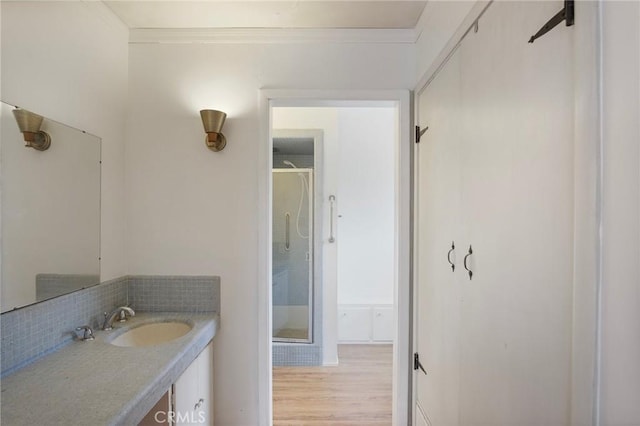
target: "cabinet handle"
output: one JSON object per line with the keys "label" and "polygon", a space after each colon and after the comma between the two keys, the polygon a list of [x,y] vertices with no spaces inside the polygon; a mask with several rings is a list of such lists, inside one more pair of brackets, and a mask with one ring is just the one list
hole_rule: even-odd
{"label": "cabinet handle", "polygon": [[199,400],[194,407],[194,411],[195,410],[201,409],[200,408],[204,402],[204,401],[202,398],[200,399]]}
{"label": "cabinet handle", "polygon": [[463,260],[465,270],[467,270],[469,275],[469,279],[471,280],[473,275],[473,271],[468,268],[467,263],[467,258],[473,254],[472,247],[471,245],[470,245],[468,253],[464,258],[464,262]]}
{"label": "cabinet handle", "polygon": [[451,254],[454,250],[455,249],[455,245],[453,241],[452,240],[451,249],[448,251],[447,256],[447,260],[451,267],[453,273],[455,270],[455,265],[451,260]]}

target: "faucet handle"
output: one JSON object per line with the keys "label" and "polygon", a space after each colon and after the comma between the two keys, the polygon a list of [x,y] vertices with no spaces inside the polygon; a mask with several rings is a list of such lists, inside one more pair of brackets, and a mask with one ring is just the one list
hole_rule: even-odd
{"label": "faucet handle", "polygon": [[93,331],[91,327],[87,325],[83,325],[83,326],[78,327],[74,330],[79,331],[85,330],[84,331],[83,336],[80,340],[85,341],[89,341],[94,340],[94,336]]}
{"label": "faucet handle", "polygon": [[118,321],[122,323],[127,321],[127,315],[131,315],[125,310],[123,308],[119,313]]}
{"label": "faucet handle", "polygon": [[[101,327],[102,327],[102,330],[106,330],[107,328],[107,326],[109,314],[108,312],[104,312],[103,317],[103,323]],[[112,327],[109,327],[109,331],[111,328]]]}

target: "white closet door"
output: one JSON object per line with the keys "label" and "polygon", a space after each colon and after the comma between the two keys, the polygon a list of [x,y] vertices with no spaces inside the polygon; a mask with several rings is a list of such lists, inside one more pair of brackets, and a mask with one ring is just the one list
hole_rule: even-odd
{"label": "white closet door", "polygon": [[459,160],[460,130],[459,123],[454,119],[458,114],[460,93],[459,56],[454,55],[438,78],[419,98],[419,124],[423,127],[429,127],[417,148],[417,205],[418,211],[415,231],[417,235],[416,260],[417,264],[416,311],[416,350],[428,375],[416,371],[416,414],[423,410],[432,425],[452,425],[458,423],[458,394],[460,293],[454,281],[455,274],[447,260],[447,255],[454,240],[457,248],[450,254],[457,273],[461,267],[460,216],[460,173]]}
{"label": "white closet door", "polygon": [[526,43],[530,35],[563,7],[562,1],[550,2],[495,2],[479,22],[479,31],[470,33],[459,48],[461,67],[462,117],[456,116],[450,120],[459,120],[463,133],[461,150],[462,198],[465,250],[473,245],[473,254],[469,259],[474,278],[460,274],[462,292],[460,380],[460,424],[521,425],[565,425],[570,417],[573,206],[573,56],[571,28],[560,25],[533,44]]}
{"label": "white closet door", "polygon": [[[562,2],[528,2],[494,2],[480,20],[478,32],[471,32],[431,84],[418,98],[418,124],[429,127],[417,149],[416,204],[416,268],[415,309],[416,349],[428,375],[416,372],[416,418],[423,412],[430,425],[562,425],[570,421],[573,266],[574,167],[573,162],[573,29],[560,25],[533,44],[526,43],[533,33],[564,6]],[[454,239],[456,271],[452,274],[446,263],[446,250]],[[461,265],[470,245],[474,250],[467,263],[473,273],[472,280]]]}

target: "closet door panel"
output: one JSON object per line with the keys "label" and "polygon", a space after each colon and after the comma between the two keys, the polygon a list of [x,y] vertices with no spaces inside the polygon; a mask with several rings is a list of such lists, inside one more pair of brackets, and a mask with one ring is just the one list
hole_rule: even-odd
{"label": "closet door panel", "polygon": [[561,25],[533,44],[527,44],[528,37],[562,7],[562,2],[498,2],[492,4],[479,23],[479,31],[468,35],[459,50],[461,58],[462,136],[461,151],[463,229],[474,254],[469,258],[474,277],[462,276],[460,391],[460,423],[501,425],[526,424],[566,424],[569,418],[572,291],[573,145],[572,43],[570,29]]}
{"label": "closet door panel", "polygon": [[[429,127],[417,147],[418,187],[417,201],[418,207],[416,229],[418,241],[417,252],[417,276],[418,284],[416,292],[417,342],[416,349],[428,376],[419,371],[415,375],[417,382],[417,403],[433,425],[452,425],[458,423],[459,318],[460,312],[460,294],[454,280],[455,275],[461,268],[460,248],[458,239],[460,226],[460,174],[459,149],[460,137],[459,124],[456,119],[459,108],[460,89],[459,58],[455,54],[440,74],[419,98],[419,124],[423,127]],[[447,255],[454,240],[456,249],[450,253],[449,259],[455,264],[456,272],[452,271]]]}

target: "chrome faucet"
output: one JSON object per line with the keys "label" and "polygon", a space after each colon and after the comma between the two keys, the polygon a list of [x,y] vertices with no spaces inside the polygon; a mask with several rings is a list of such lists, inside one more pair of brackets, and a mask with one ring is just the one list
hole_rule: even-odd
{"label": "chrome faucet", "polygon": [[111,330],[114,321],[116,317],[120,317],[127,314],[132,317],[132,316],[136,316],[134,310],[127,306],[123,306],[115,309],[109,314],[105,314],[105,320],[103,325],[102,330]]}

